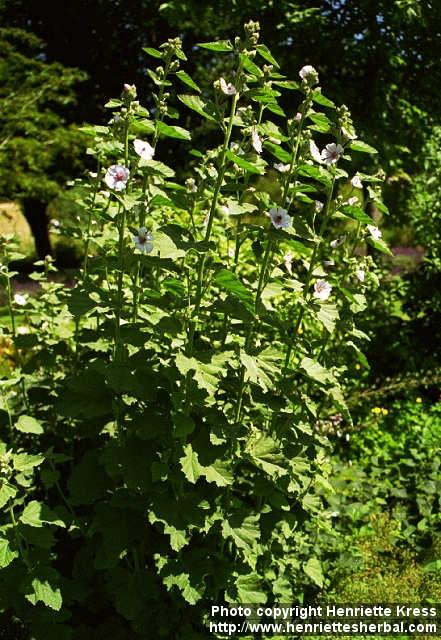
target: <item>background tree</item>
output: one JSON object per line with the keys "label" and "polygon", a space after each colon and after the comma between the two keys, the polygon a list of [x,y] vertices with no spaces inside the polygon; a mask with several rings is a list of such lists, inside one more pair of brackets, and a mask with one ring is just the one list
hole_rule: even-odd
{"label": "background tree", "polygon": [[82,143],[82,135],[72,126],[67,126],[63,110],[75,100],[74,84],[85,78],[85,72],[64,67],[58,63],[48,63],[41,53],[41,42],[36,36],[18,29],[1,29],[0,34],[0,47],[2,54],[0,61],[0,98],[1,102],[0,137],[0,198],[19,201],[34,236],[38,256],[43,257],[51,252],[47,226],[46,207],[49,201],[56,196],[72,171]]}

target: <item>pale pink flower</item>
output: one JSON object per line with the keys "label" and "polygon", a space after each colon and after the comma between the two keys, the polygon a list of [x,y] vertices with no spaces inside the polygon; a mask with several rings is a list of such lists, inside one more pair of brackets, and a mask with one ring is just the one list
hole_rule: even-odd
{"label": "pale pink flower", "polygon": [[322,162],[322,156],[316,144],[312,139],[310,142],[310,152],[312,157],[316,162],[321,164]]}
{"label": "pale pink flower", "polygon": [[27,303],[27,296],[23,295],[16,293],[18,294],[14,294],[14,301],[17,305],[21,306],[25,306]]}
{"label": "pale pink flower", "polygon": [[335,164],[339,159],[344,150],[340,144],[330,143],[323,149],[321,153],[321,157],[325,164],[330,165]]}
{"label": "pale pink flower", "polygon": [[117,191],[122,191],[126,186],[130,173],[126,167],[122,165],[111,165],[107,170],[105,175],[104,180],[108,187]]}
{"label": "pale pink flower", "polygon": [[302,114],[299,112],[297,112],[294,118],[294,119],[296,122],[300,122],[302,118]]}
{"label": "pale pink flower", "polygon": [[325,280],[320,279],[315,282],[314,287],[314,297],[321,300],[325,300],[329,298],[332,290],[332,286]]}
{"label": "pale pink flower", "polygon": [[365,278],[365,271],[362,269],[358,269],[356,272],[356,276],[357,278],[360,282],[364,282]]}
{"label": "pale pink flower", "polygon": [[255,150],[258,154],[262,154],[262,142],[258,133],[255,129],[253,129],[252,134],[252,145]]}
{"label": "pale pink flower", "polygon": [[313,66],[309,65],[304,65],[299,72],[299,75],[303,81],[316,83],[317,81],[318,83],[318,74],[316,70]]}
{"label": "pale pink flower", "polygon": [[153,238],[151,234],[144,226],[138,229],[137,234],[133,236],[133,240],[136,248],[140,250],[143,253],[150,253],[153,249]]}
{"label": "pale pink flower", "polygon": [[374,240],[380,240],[382,236],[382,233],[377,226],[371,225],[367,225],[367,229],[371,236]]}
{"label": "pale pink flower", "polygon": [[219,80],[219,85],[222,92],[226,95],[231,96],[236,94],[237,92],[236,87],[231,83],[227,83],[223,77],[222,76]]}
{"label": "pale pink flower", "polygon": [[275,207],[270,210],[269,215],[272,223],[274,227],[278,229],[283,229],[291,227],[291,218],[285,209],[279,207]]}
{"label": "pale pink flower", "polygon": [[274,164],[274,168],[278,171],[282,173],[287,173],[290,169],[290,164],[276,163]]}
{"label": "pale pink flower", "polygon": [[361,180],[357,173],[356,175],[354,175],[350,182],[353,187],[356,188],[362,189],[363,187],[362,181]]}
{"label": "pale pink flower", "polygon": [[155,152],[154,148],[146,141],[139,139],[135,139],[133,142],[134,149],[137,154],[141,159],[146,160],[150,160],[154,157]]}
{"label": "pale pink flower", "polygon": [[348,204],[352,206],[355,206],[358,202],[359,204],[359,198],[357,196],[353,196],[348,199]]}

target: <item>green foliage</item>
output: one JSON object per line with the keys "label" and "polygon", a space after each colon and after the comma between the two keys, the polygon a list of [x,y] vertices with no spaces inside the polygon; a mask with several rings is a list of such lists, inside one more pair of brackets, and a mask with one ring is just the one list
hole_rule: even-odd
{"label": "green foliage", "polygon": [[[125,85],[121,97],[107,103],[111,116],[108,125],[82,128],[98,170],[73,186],[69,194],[79,213],[79,224],[62,226],[70,239],[85,238],[85,258],[73,289],[49,279],[55,268],[49,258],[36,264],[42,269],[31,276],[42,286],[38,297],[23,302],[12,297],[10,261],[15,257],[11,238],[2,243],[2,277],[6,285],[15,365],[12,377],[0,381],[2,393],[2,554],[5,566],[0,572],[1,607],[29,626],[36,640],[47,636],[85,638],[103,635],[111,622],[112,637],[207,637],[202,623],[209,604],[215,601],[245,602],[302,601],[306,591],[322,588],[325,578],[311,529],[329,528],[321,495],[328,482],[327,438],[316,430],[317,418],[340,411],[350,420],[344,394],[348,357],[340,342],[350,340],[356,354],[365,335],[355,329],[354,316],[366,307],[365,291],[376,283],[373,258],[357,258],[356,249],[375,234],[371,219],[362,215],[368,203],[379,203],[379,178],[363,174],[367,199],[348,202],[339,192],[347,184],[356,135],[347,108],[338,108],[321,94],[315,70],[302,69],[300,82],[290,82],[272,62],[272,53],[259,43],[259,25],[252,21],[232,44],[208,44],[209,51],[231,57],[236,71],[214,82],[214,90],[190,95],[191,76],[181,74],[186,58],[178,38],[148,52],[160,65],[149,73],[156,87],[154,118],[137,100],[136,86]],[[204,119],[216,144],[213,148],[191,149],[191,133],[176,125],[180,115],[168,87],[186,84],[177,106]],[[171,144],[182,144],[187,159],[184,177],[156,158],[157,149]],[[286,119],[278,100],[283,91],[296,91],[298,103]],[[25,313],[26,331],[17,330],[17,305]],[[356,221],[347,216],[347,204],[361,209]],[[347,238],[334,243],[343,223]],[[287,165],[270,168],[281,156]],[[357,140],[362,154],[372,151]]]}
{"label": "green foliage", "polygon": [[441,223],[440,219],[441,193],[440,179],[441,175],[441,127],[434,127],[431,135],[421,151],[421,168],[420,172],[413,181],[411,196],[408,203],[408,207],[415,225],[416,237],[426,250],[426,258],[431,269],[439,272],[441,268]]}
{"label": "green foliage", "polygon": [[68,69],[57,63],[47,63],[40,57],[41,43],[35,35],[17,29],[0,29],[0,42],[2,56],[0,62],[0,98],[2,102],[2,117],[0,125],[0,198],[5,199],[22,199],[31,196],[46,202],[57,194],[75,164],[75,159],[83,147],[82,136],[72,127],[68,127],[60,111],[75,100],[74,86],[86,77],[84,73],[76,69]]}

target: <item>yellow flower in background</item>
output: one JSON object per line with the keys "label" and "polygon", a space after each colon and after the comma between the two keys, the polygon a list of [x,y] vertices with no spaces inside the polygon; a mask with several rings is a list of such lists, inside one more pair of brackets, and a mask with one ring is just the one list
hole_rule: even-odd
{"label": "yellow flower in background", "polygon": [[382,408],[381,411],[384,416],[388,415],[389,412],[388,409],[384,408]]}
{"label": "yellow flower in background", "polygon": [[380,414],[382,413],[382,409],[380,407],[376,406],[377,407],[373,407],[371,411],[375,414]]}
{"label": "yellow flower in background", "polygon": [[302,327],[300,325],[297,332],[299,335],[303,334],[304,331]]}
{"label": "yellow flower in background", "polygon": [[416,399],[416,403],[419,404],[423,403],[422,402],[422,398],[421,397],[417,397]]}
{"label": "yellow flower in background", "polygon": [[362,369],[361,368],[361,365],[358,363],[355,364],[355,369],[358,370]]}

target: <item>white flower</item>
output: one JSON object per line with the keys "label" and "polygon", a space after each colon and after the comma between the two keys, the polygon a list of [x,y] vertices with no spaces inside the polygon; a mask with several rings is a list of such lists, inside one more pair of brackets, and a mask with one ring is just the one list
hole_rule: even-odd
{"label": "white flower", "polygon": [[269,212],[269,217],[270,215],[271,222],[275,228],[279,229],[283,229],[287,228],[291,226],[291,218],[285,209],[278,207],[272,208]]}
{"label": "white flower", "polygon": [[26,296],[19,294],[15,294],[14,297],[14,301],[17,305],[22,306],[26,305],[27,303],[27,296]]}
{"label": "white flower", "polygon": [[294,119],[296,122],[300,122],[302,118],[302,114],[299,112],[297,112],[294,118]]}
{"label": "white flower", "polygon": [[231,96],[236,94],[237,92],[236,87],[231,83],[227,83],[223,77],[222,76],[219,80],[219,85],[222,92],[226,95]]}
{"label": "white flower", "polygon": [[293,255],[291,251],[288,251],[284,256],[284,260],[285,266],[289,274],[292,275],[292,265]]}
{"label": "white flower", "polygon": [[50,219],[50,224],[52,227],[59,228],[60,226],[60,221],[57,219],[54,218]]}
{"label": "white flower", "polygon": [[133,143],[134,148],[136,153],[144,160],[150,160],[154,157],[155,152],[154,148],[147,142],[140,139],[135,139]]}
{"label": "white flower", "polygon": [[332,286],[325,280],[320,279],[315,282],[314,287],[314,297],[321,300],[325,300],[329,298],[332,290]]}
{"label": "white flower", "polygon": [[153,237],[144,226],[138,229],[137,234],[133,236],[133,240],[137,249],[144,253],[150,253],[153,249]]}
{"label": "white flower", "polygon": [[353,196],[349,198],[347,202],[348,202],[349,205],[353,206],[359,203],[359,198],[357,196]]}
{"label": "white flower", "polygon": [[107,170],[105,175],[104,180],[108,187],[117,191],[122,191],[126,186],[130,173],[126,167],[122,165],[111,165]]}
{"label": "white flower", "polygon": [[278,171],[282,173],[287,173],[290,169],[290,164],[276,163],[274,164],[274,168]]}
{"label": "white flower", "polygon": [[325,260],[323,261],[323,265],[327,268],[335,266],[335,261],[332,259],[328,259],[330,260]]}
{"label": "white flower", "polygon": [[343,235],[330,242],[330,244],[331,248],[335,249],[336,248],[344,243],[346,239],[346,235]]}
{"label": "white flower", "polygon": [[310,142],[310,152],[313,159],[317,162],[321,164],[322,162],[322,156],[316,144],[312,139]]}
{"label": "white flower", "polygon": [[356,276],[357,278],[360,282],[364,282],[365,278],[365,271],[362,269],[358,269],[356,272]]}
{"label": "white flower", "polygon": [[378,240],[381,239],[382,235],[382,232],[379,230],[377,226],[371,225],[367,225],[367,229],[374,240]]}
{"label": "white flower", "polygon": [[252,145],[255,150],[258,154],[262,154],[262,143],[258,133],[255,129],[253,129],[252,134]]}
{"label": "white flower", "polygon": [[318,78],[318,74],[316,70],[313,66],[309,65],[304,65],[299,72],[299,76],[300,76],[302,80],[308,81],[309,79],[314,80]]}
{"label": "white flower", "polygon": [[318,200],[317,199],[314,203],[314,208],[316,212],[316,213],[320,213],[322,211],[324,207],[324,203]]}
{"label": "white flower", "polygon": [[337,162],[344,150],[340,144],[330,143],[321,151],[321,156],[325,164],[331,165]]}
{"label": "white flower", "polygon": [[94,172],[90,171],[89,173],[89,177],[93,179],[96,179],[98,176],[97,172]]}
{"label": "white flower", "polygon": [[363,187],[363,185],[361,180],[357,173],[355,174],[351,180],[351,185],[356,188],[362,189]]}
{"label": "white flower", "polygon": [[27,327],[23,326],[19,326],[17,329],[17,333],[20,335],[24,335],[29,333],[29,329]]}

